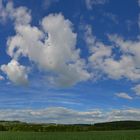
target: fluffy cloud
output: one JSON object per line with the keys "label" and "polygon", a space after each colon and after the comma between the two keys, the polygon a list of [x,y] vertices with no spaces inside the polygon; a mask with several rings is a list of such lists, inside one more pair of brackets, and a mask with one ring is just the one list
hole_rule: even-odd
{"label": "fluffy cloud", "polygon": [[[140,80],[140,71],[139,66],[140,68],[140,61],[139,63],[140,57],[140,48],[139,50],[140,41],[133,41],[127,40],[129,41],[122,39],[122,38],[115,35],[113,36],[109,36],[109,41],[111,42],[112,46],[105,45],[105,44],[97,40],[93,35],[91,31],[93,29],[88,29],[92,27],[89,26],[89,27],[85,33],[86,34],[85,39],[86,42],[90,49],[91,56],[90,54],[89,59],[90,67],[91,65],[94,73],[95,70],[103,74],[106,74],[109,78],[114,79],[119,79],[124,78],[128,79],[132,81]],[[113,50],[116,49],[116,51]],[[88,36],[87,34],[88,32]],[[117,51],[118,49],[118,53]]]}
{"label": "fluffy cloud", "polygon": [[89,51],[91,55],[89,56],[88,61],[89,59],[89,64],[92,69],[95,73],[96,70],[99,76],[100,71],[105,71],[105,67],[104,64],[106,59],[110,58],[112,54],[112,50],[111,46],[107,46],[102,43],[103,42],[97,41],[97,40],[95,36],[93,36],[92,29],[90,25],[86,25],[88,26],[85,26],[85,41],[88,47],[89,47]]}
{"label": "fluffy cloud", "polygon": [[[16,8],[13,6],[13,2],[12,1],[8,2],[7,3],[5,7],[3,6],[3,2],[4,1],[0,0],[0,21],[2,22],[6,22],[7,19],[11,19],[14,23],[15,24],[15,28],[19,26],[25,25],[24,26],[29,24],[31,21],[31,16],[30,11],[25,7],[21,7],[23,6]],[[27,84],[28,81],[27,70],[28,72],[27,68],[26,68],[18,63],[18,61],[13,59],[13,60],[6,65],[2,65],[1,68],[2,71],[6,74],[7,74],[8,79],[9,79],[17,85],[18,85],[25,84],[23,85]]]}
{"label": "fluffy cloud", "polygon": [[132,100],[133,98],[126,93],[117,93],[116,96],[120,98],[129,99],[127,100]]}
{"label": "fluffy cloud", "polygon": [[26,68],[18,63],[16,60],[12,60],[12,61],[7,64],[8,65],[3,65],[1,66],[1,70],[6,74],[11,81],[18,85],[20,84],[22,85],[26,85],[28,82],[28,77],[26,73],[27,73],[27,68]]}
{"label": "fluffy cloud", "polygon": [[125,78],[129,79],[133,81],[134,80],[139,80],[140,78],[140,74],[138,70],[137,70],[135,66],[134,61],[131,56],[124,56],[126,55],[122,56],[120,60],[115,60],[112,58],[106,59],[103,64],[102,68],[103,70],[110,78],[115,79],[120,79],[124,77]]}
{"label": "fluffy cloud", "polygon": [[14,20],[15,24],[27,24],[31,22],[31,16],[30,11],[25,7],[21,7],[23,6],[16,8],[14,8],[13,3],[12,1],[7,3],[5,8],[4,6],[3,8],[3,5],[2,0],[0,0],[0,18],[3,22],[4,21],[8,18],[11,18],[9,19]]}
{"label": "fluffy cloud", "polygon": [[95,5],[99,5],[100,4],[101,5],[106,3],[108,1],[106,0],[85,0],[86,6],[88,10],[92,10],[94,6]]}
{"label": "fluffy cloud", "polygon": [[43,19],[41,24],[43,29],[43,30],[40,29],[36,27],[33,27],[29,25],[15,25],[16,33],[18,33],[14,36],[9,38],[8,43],[8,54],[12,57],[16,59],[17,59],[21,56],[23,56],[27,57],[32,61],[34,62],[44,71],[52,73],[51,82],[60,86],[70,86],[75,84],[79,82],[88,80],[90,78],[90,74],[85,70],[85,62],[80,57],[80,50],[76,48],[76,33],[73,32],[72,28],[72,24],[69,20],[65,19],[64,18],[62,14],[51,14]]}
{"label": "fluffy cloud", "polygon": [[[86,65],[83,59],[80,58],[80,49],[76,49],[77,35],[73,30],[72,23],[61,14],[51,14],[43,18],[41,24],[41,28],[30,25],[31,19],[31,12],[25,7],[21,7],[15,8],[12,2],[7,3],[6,7],[2,7],[2,2],[1,0],[0,9],[0,15],[3,19],[10,18],[15,23],[15,27],[16,35],[8,38],[7,45],[8,47],[7,52],[9,56],[10,56],[18,62],[22,56],[27,57],[38,66],[39,69],[49,74],[49,77],[46,73],[46,75],[51,83],[60,86],[65,86],[63,87],[75,85],[76,83],[88,80],[90,76],[86,69]],[[8,73],[8,75],[10,80],[14,81]]]}
{"label": "fluffy cloud", "polygon": [[0,115],[0,120],[17,120],[31,122],[51,123],[66,124],[81,124],[79,123],[91,124],[99,122],[113,121],[128,120],[140,120],[140,110],[138,109],[133,108],[131,109],[113,110],[107,111],[105,112],[99,109],[90,110],[84,111],[79,111],[62,107],[48,107],[50,108],[42,109],[17,109],[13,111],[12,109],[8,109],[0,110],[1,114]]}
{"label": "fluffy cloud", "polygon": [[[124,40],[123,38],[115,36],[111,36],[110,39],[114,44],[115,42],[116,48],[117,46],[122,54],[120,60],[117,62],[121,62],[118,64],[121,64],[122,68],[122,71],[124,68],[124,73],[121,75],[131,80],[139,80],[140,78],[140,69],[139,71],[140,64],[139,60],[140,58],[139,53],[140,55],[140,50],[139,46],[140,44],[140,40],[134,41],[128,40]],[[124,64],[123,62],[124,60]],[[122,61],[122,65],[121,63]]]}
{"label": "fluffy cloud", "polygon": [[88,26],[85,26],[85,41],[88,47],[89,47],[89,51],[91,55],[89,56],[88,61],[89,59],[89,64],[90,66],[94,72],[96,71],[100,71],[100,70],[102,71],[104,66],[103,63],[104,65],[104,60],[111,57],[112,53],[111,47],[109,46],[104,45],[102,42],[97,41],[96,37],[94,35],[93,37],[92,28],[90,25],[86,25]]}

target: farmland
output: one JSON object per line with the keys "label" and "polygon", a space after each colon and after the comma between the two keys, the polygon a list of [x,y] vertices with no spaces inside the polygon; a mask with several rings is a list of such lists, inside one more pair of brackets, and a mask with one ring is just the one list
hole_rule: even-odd
{"label": "farmland", "polygon": [[125,121],[111,122],[99,123],[91,125],[87,124],[75,124],[71,125],[57,124],[38,124],[30,123],[15,121],[0,121],[0,140],[140,140],[140,121]]}
{"label": "farmland", "polygon": [[140,140],[140,130],[126,130],[128,131],[123,130],[121,131],[102,131],[84,132],[0,132],[0,140]]}

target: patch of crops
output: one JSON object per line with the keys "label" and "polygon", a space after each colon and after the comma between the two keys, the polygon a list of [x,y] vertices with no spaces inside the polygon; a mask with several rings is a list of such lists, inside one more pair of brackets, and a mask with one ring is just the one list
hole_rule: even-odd
{"label": "patch of crops", "polygon": [[140,131],[138,130],[134,130],[132,131],[109,131],[87,132],[45,132],[47,133],[43,132],[0,132],[0,140],[140,140]]}

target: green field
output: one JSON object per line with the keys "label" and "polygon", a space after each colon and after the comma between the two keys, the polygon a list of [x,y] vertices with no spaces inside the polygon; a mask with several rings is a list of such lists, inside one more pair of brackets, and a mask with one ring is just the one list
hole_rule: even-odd
{"label": "green field", "polygon": [[47,133],[39,132],[0,132],[0,140],[140,140],[140,131],[136,130],[132,131],[109,131],[91,132],[45,132]]}

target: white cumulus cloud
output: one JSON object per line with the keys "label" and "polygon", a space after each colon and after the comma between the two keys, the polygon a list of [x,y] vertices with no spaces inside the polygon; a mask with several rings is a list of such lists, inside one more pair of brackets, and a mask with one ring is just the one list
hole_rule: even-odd
{"label": "white cumulus cloud", "polygon": [[42,26],[43,30],[40,29],[36,27],[32,27],[31,25],[16,25],[15,27],[16,31],[16,35],[8,39],[8,51],[7,51],[10,56],[16,59],[17,59],[21,56],[23,56],[27,57],[32,61],[38,65],[38,67],[44,71],[52,73],[53,76],[49,77],[50,80],[51,78],[51,82],[60,86],[70,86],[75,84],[79,82],[88,80],[90,78],[90,74],[87,72],[86,67],[84,60],[80,58],[80,51],[81,50],[77,49],[76,50],[77,34],[73,32],[72,25],[72,24],[69,20],[65,19],[63,15],[61,14],[50,14],[50,15],[42,19]]}
{"label": "white cumulus cloud", "polygon": [[[16,32],[15,36],[9,37],[7,43],[8,49],[7,47],[7,52],[10,57],[18,62],[22,56],[29,58],[30,61],[35,63],[40,70],[46,72],[46,77],[48,78],[50,82],[56,85],[65,87],[74,85],[80,82],[88,80],[90,77],[90,75],[86,69],[86,65],[84,59],[80,59],[80,49],[76,49],[77,38],[77,34],[73,32],[73,27],[72,23],[61,14],[51,14],[43,18],[41,22],[41,27],[31,26],[31,19],[32,19],[30,10],[22,6],[18,7],[14,7],[13,2],[8,2],[4,8],[2,0],[0,2],[0,17],[3,19],[11,19],[15,23],[14,26]],[[9,79],[15,82],[11,76],[11,75],[6,72],[10,78]],[[16,84],[18,81],[16,79]],[[11,64],[12,60],[9,64]]]}
{"label": "white cumulus cloud", "polygon": [[27,68],[21,65],[15,60],[11,60],[11,62],[10,62],[6,65],[2,65],[1,68],[2,71],[6,74],[9,79],[17,85],[26,85],[28,82],[28,78],[27,74],[26,74],[28,70],[27,69]]}
{"label": "white cumulus cloud", "polygon": [[[85,36],[85,40],[88,46],[89,46],[89,50],[91,54],[89,57],[89,63],[93,70],[93,74],[96,70],[97,71],[103,75],[105,74],[108,77],[112,79],[120,79],[124,78],[128,79],[132,81],[136,81],[140,80],[140,61],[139,63],[140,57],[140,50],[139,48],[140,44],[140,40],[134,41],[129,40],[125,40],[122,38],[115,35],[109,36],[109,40],[111,43],[111,45],[105,45],[103,42],[99,41],[93,36],[92,29],[89,30],[90,26],[85,30],[88,30],[84,33],[87,34],[87,33],[89,34]],[[115,52],[114,49],[118,49],[118,53],[119,53],[118,55],[116,50]]]}
{"label": "white cumulus cloud", "polygon": [[6,6],[4,8],[3,3],[3,2],[4,1],[0,0],[0,20],[5,22],[7,18],[12,19],[10,20],[14,20],[15,24],[27,24],[31,22],[31,14],[29,10],[25,7],[21,6],[17,8],[15,8],[12,1],[7,2]]}

